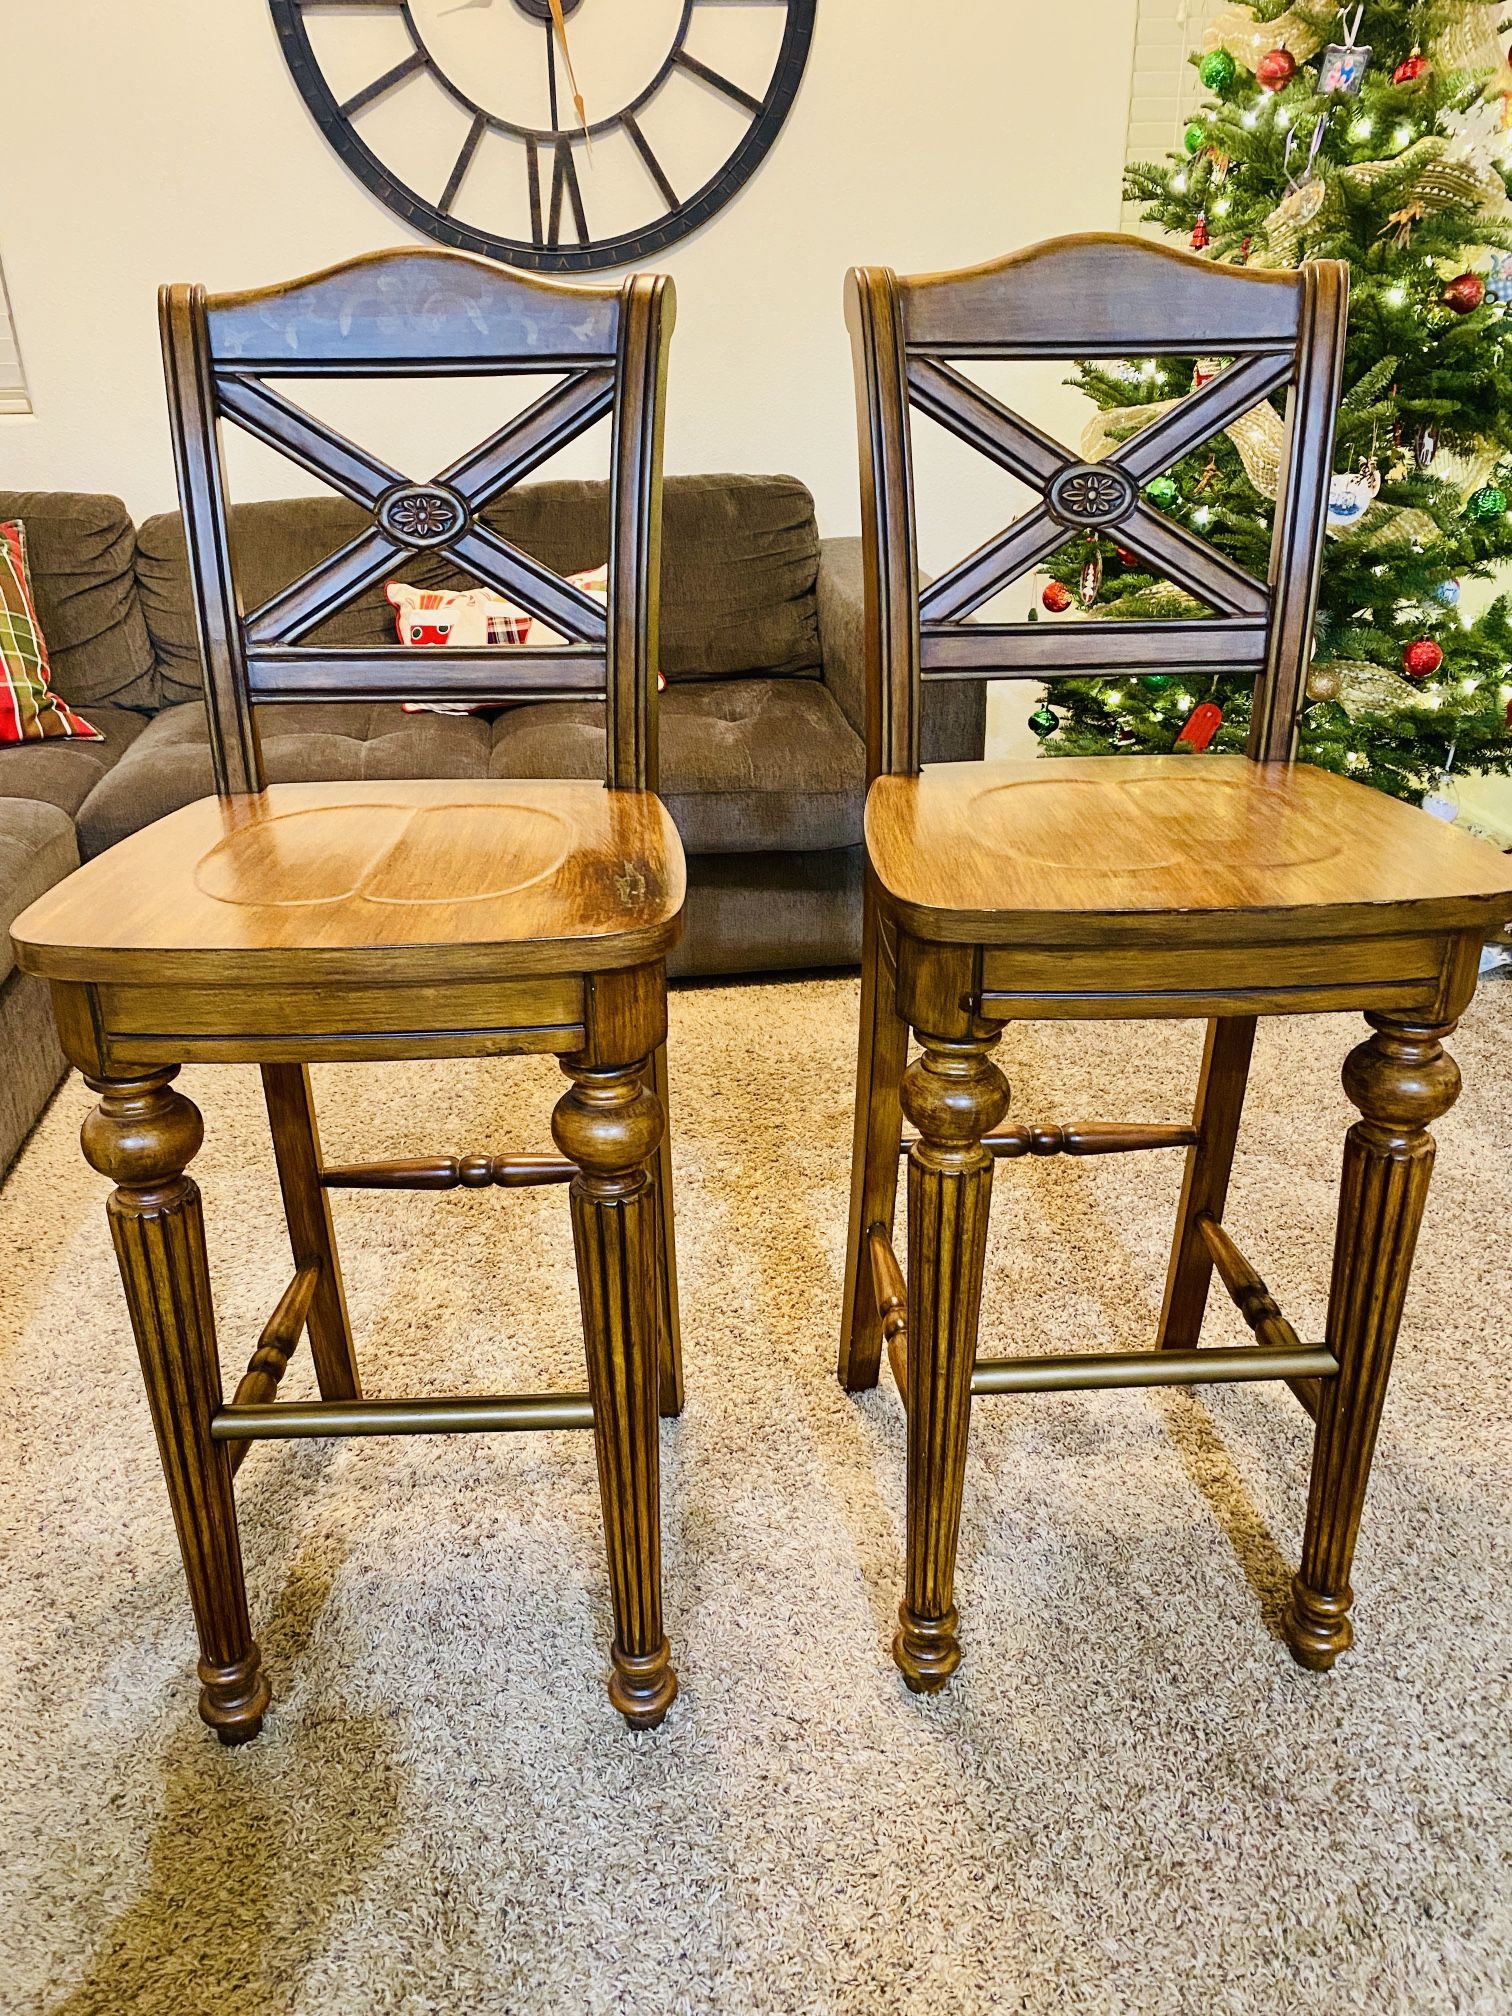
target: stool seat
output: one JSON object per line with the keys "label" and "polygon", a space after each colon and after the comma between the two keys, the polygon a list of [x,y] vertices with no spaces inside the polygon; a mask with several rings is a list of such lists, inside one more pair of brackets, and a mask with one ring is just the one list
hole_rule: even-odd
{"label": "stool seat", "polygon": [[631,967],[662,957],[675,941],[686,883],[677,829],[657,795],[578,781],[372,781],[276,785],[244,798],[198,800],[119,843],[30,906],[14,931],[23,967],[52,980],[253,983],[262,988],[364,979],[379,983]]}
{"label": "stool seat", "polygon": [[893,910],[912,933],[936,942],[1086,944],[1137,943],[1145,925],[1162,944],[1276,936],[1356,939],[1364,930],[1496,928],[1512,886],[1512,865],[1472,837],[1359,783],[1310,766],[1254,762],[1239,755],[1170,756],[950,763],[874,781],[865,811],[868,858]]}

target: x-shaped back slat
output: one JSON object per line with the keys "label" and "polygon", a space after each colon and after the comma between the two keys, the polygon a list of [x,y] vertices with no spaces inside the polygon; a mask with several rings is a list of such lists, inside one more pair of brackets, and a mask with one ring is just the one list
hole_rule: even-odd
{"label": "x-shaped back slat", "polygon": [[907,360],[906,383],[910,403],[1025,483],[1046,492],[1060,476],[1074,482],[1081,472],[1098,472],[1122,498],[1098,521],[1060,516],[1045,498],[921,592],[920,619],[933,625],[961,621],[1083,529],[1105,531],[1226,618],[1262,618],[1269,609],[1269,589],[1138,496],[1139,488],[1288,381],[1294,370],[1293,353],[1257,354],[1235,364],[1092,466],[940,360],[916,353]]}
{"label": "x-shaped back slat", "polygon": [[247,645],[255,650],[292,645],[414,551],[445,551],[463,571],[541,617],[572,640],[602,648],[608,638],[605,611],[597,601],[478,521],[482,509],[612,409],[615,374],[607,366],[576,370],[428,483],[416,484],[255,377],[224,369],[216,373],[220,411],[249,433],[378,516],[411,498],[439,497],[458,519],[455,532],[410,540],[379,521],[254,611],[246,620]]}

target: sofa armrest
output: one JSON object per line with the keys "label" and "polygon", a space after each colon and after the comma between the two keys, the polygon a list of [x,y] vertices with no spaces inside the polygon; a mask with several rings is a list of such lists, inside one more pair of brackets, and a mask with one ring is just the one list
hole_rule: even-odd
{"label": "sofa armrest", "polygon": [[[858,537],[821,539],[817,591],[824,682],[856,733],[865,741],[865,639],[862,540]],[[921,759],[926,763],[981,760],[985,750],[986,682],[974,680],[942,682],[931,686],[924,698]]]}
{"label": "sofa armrest", "polygon": [[862,540],[858,537],[820,539],[817,596],[823,681],[857,735],[865,740],[865,651]]}

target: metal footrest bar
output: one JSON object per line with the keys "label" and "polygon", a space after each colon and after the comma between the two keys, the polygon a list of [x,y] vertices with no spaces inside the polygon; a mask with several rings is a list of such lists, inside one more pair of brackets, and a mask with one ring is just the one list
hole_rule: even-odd
{"label": "metal footrest bar", "polygon": [[1277,1379],[1323,1379],[1337,1374],[1338,1362],[1324,1345],[1291,1349],[1257,1348],[1052,1356],[977,1360],[970,1387],[974,1394],[1088,1390]]}
{"label": "metal footrest bar", "polygon": [[[265,1325],[256,1348],[237,1387],[233,1405],[257,1407],[272,1402],[302,1333],[320,1276],[320,1266],[316,1262],[298,1269]],[[241,1439],[232,1450],[233,1475],[240,1467],[251,1444]]]}
{"label": "metal footrest bar", "polygon": [[211,1420],[211,1434],[215,1440],[238,1441],[403,1434],[502,1432],[592,1428],[594,1418],[592,1402],[586,1393],[553,1394],[380,1401],[292,1402],[222,1407]]}
{"label": "metal footrest bar", "polygon": [[326,1167],[321,1174],[321,1182],[326,1188],[357,1189],[448,1191],[458,1188],[479,1189],[492,1186],[508,1188],[567,1183],[577,1174],[577,1164],[557,1158],[474,1154],[414,1158],[366,1164]]}
{"label": "metal footrest bar", "polygon": [[[1091,1123],[1075,1123],[1064,1126],[1041,1126],[1015,1125],[983,1138],[981,1145],[997,1159],[1017,1159],[1025,1156],[1050,1157],[1060,1155],[1079,1157],[1193,1146],[1200,1136],[1191,1125]],[[913,1137],[904,1137],[900,1152],[906,1155],[913,1144]]]}

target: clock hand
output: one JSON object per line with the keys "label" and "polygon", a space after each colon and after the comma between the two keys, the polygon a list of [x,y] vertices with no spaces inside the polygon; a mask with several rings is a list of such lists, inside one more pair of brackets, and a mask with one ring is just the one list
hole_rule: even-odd
{"label": "clock hand", "polygon": [[561,47],[574,104],[591,155],[591,139],[589,135],[584,99],[578,87],[568,41],[562,0],[548,0],[557,38]]}

